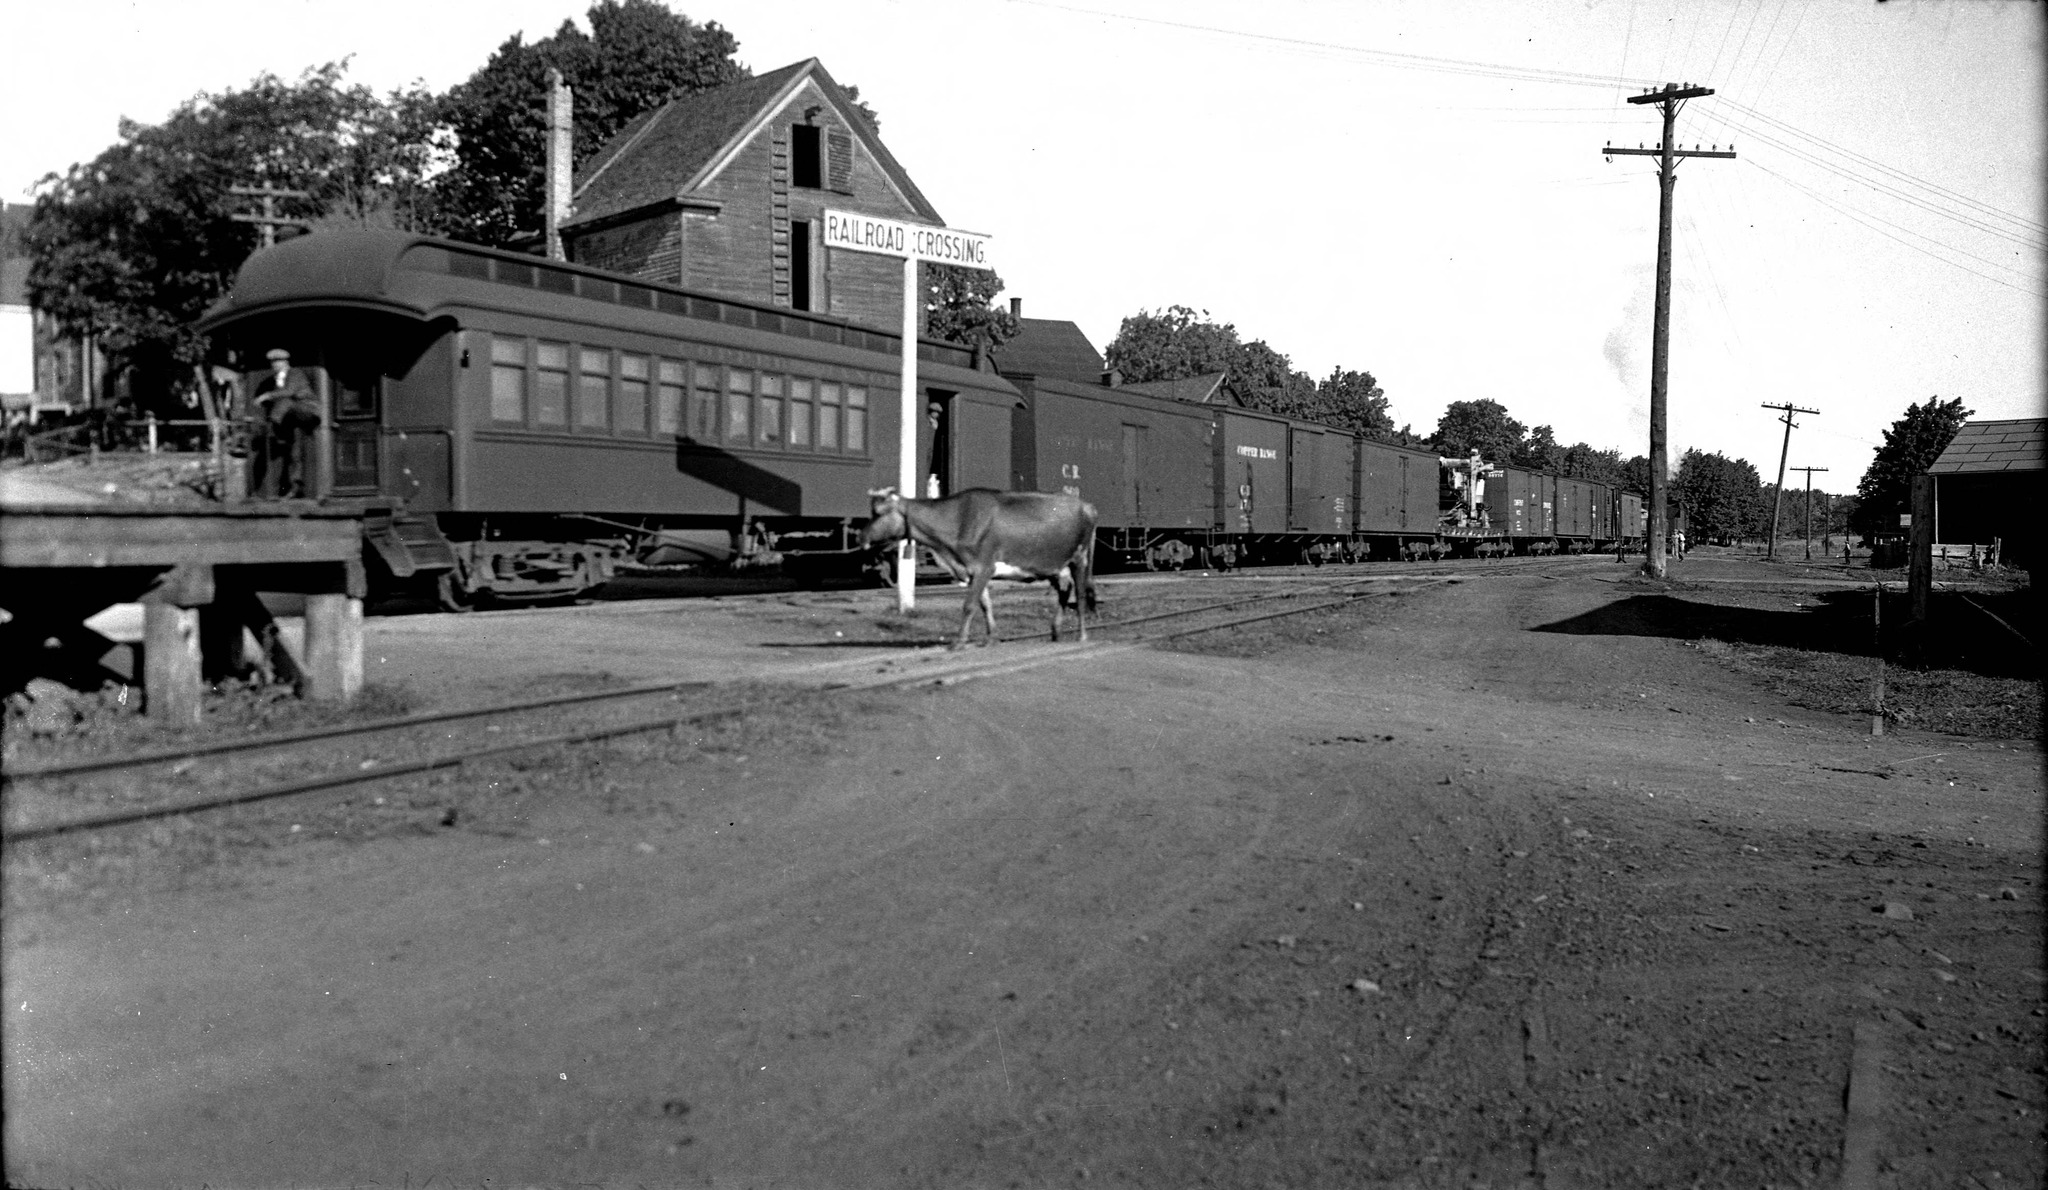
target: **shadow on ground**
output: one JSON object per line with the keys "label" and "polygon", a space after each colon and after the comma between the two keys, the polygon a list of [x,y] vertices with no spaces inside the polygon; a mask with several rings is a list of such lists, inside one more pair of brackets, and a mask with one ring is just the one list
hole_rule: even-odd
{"label": "shadow on ground", "polygon": [[1883,654],[1888,661],[1924,668],[1960,669],[1988,676],[2034,678],[2040,673],[2038,615],[2026,589],[1997,593],[1934,592],[1926,624],[1910,624],[1908,600],[1903,593],[1887,592],[1880,615],[1869,590],[1834,591],[1810,596],[1803,608],[1784,610],[1732,606],[1665,594],[1635,595],[1571,618],[1535,627],[1532,631],[1577,635],[1645,636],[1786,648],[1862,657]]}

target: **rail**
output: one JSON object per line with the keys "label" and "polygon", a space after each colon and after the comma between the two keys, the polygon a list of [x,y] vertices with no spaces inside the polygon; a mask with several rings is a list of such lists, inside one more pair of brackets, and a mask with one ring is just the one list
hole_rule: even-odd
{"label": "rail", "polygon": [[[439,755],[397,762],[344,758],[337,768],[322,774],[243,789],[9,826],[0,840],[5,846],[62,835],[363,785],[525,751],[595,742],[627,735],[651,733],[746,714],[748,706],[738,702],[455,749]],[[614,703],[705,688],[707,683],[651,685],[504,703],[490,706],[168,749],[116,758],[97,758],[5,772],[7,787],[34,781],[264,751],[313,741],[370,737],[454,721],[502,718],[575,704]],[[1109,648],[1125,648],[1345,606],[1373,592],[1354,589],[1400,581],[1459,581],[1453,576],[1367,576],[1277,593],[1261,593],[1128,619],[1095,622],[1094,631],[1112,633],[1245,605],[1300,602],[1295,606],[1108,641]],[[1084,644],[1036,653],[1031,656],[938,653],[949,660],[918,673],[893,672],[825,685],[827,693],[951,683],[1051,661],[1069,660],[1103,651],[1104,645]],[[1008,642],[1028,641],[1044,633],[1002,638]]]}

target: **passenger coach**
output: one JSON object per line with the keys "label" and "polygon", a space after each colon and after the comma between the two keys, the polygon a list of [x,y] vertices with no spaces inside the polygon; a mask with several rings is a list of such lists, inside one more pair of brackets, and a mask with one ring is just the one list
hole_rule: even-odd
{"label": "passenger coach", "polygon": [[[480,597],[562,597],[600,584],[622,561],[767,563],[794,551],[847,561],[872,488],[896,482],[901,338],[830,317],[689,292],[580,266],[400,232],[320,231],[254,254],[227,295],[201,322],[219,360],[254,382],[268,350],[284,347],[312,378],[328,410],[315,458],[318,495],[365,508],[372,575],[433,583],[446,604],[461,606]],[[921,405],[929,410],[918,471],[944,474],[948,487],[1010,487],[1010,428],[1020,393],[965,348],[927,339],[918,344]],[[928,458],[936,427],[944,425],[939,461]]]}

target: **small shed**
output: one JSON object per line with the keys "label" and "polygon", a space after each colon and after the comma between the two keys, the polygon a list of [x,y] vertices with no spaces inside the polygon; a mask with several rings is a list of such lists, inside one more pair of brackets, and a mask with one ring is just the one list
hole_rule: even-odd
{"label": "small shed", "polygon": [[1997,546],[1997,560],[2005,564],[2036,569],[2041,559],[2044,476],[2048,476],[2048,418],[1968,421],[1928,470],[1932,501],[1931,539],[1935,550],[1952,556],[1975,546],[1980,558]]}

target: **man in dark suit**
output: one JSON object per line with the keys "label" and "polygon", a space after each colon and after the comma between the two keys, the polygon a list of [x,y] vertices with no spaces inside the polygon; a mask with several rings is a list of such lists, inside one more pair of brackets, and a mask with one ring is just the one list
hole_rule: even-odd
{"label": "man in dark suit", "polygon": [[319,397],[303,370],[291,366],[289,352],[281,348],[267,352],[272,371],[256,384],[253,395],[252,428],[252,454],[256,472],[254,490],[265,497],[303,497],[308,495],[308,475],[313,433],[322,423]]}

